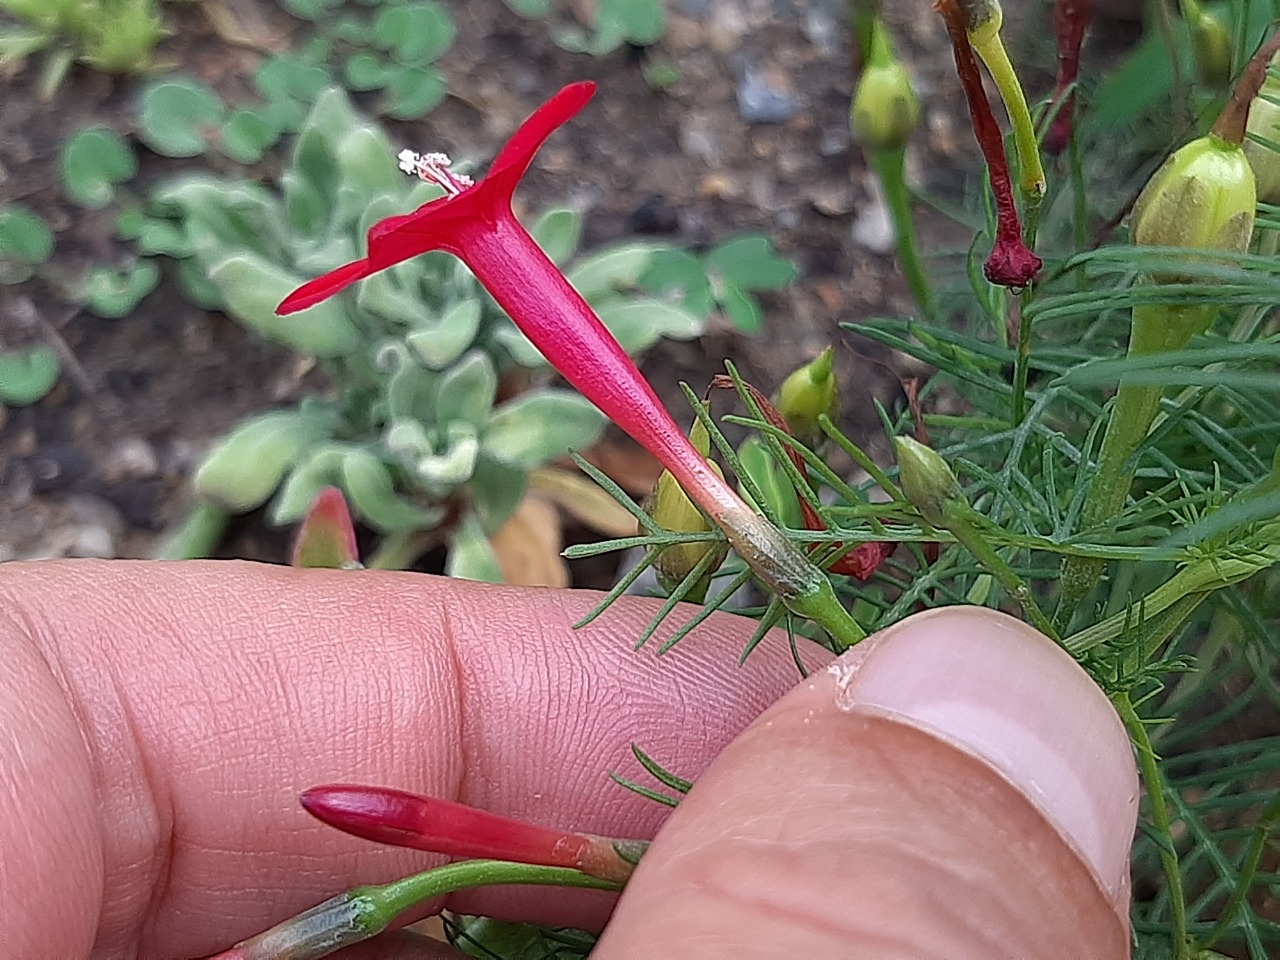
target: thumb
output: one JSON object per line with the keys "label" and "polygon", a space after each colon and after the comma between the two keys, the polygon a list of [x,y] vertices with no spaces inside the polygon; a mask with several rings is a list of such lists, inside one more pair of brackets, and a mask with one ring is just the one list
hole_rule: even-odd
{"label": "thumb", "polygon": [[778,701],[723,751],[666,823],[638,868],[598,946],[598,956],[968,958],[1055,956],[1120,958],[1128,955],[1128,853],[1135,825],[1138,788],[1129,740],[1105,696],[1067,654],[1031,627],[987,608],[951,607],[916,615],[874,636]]}

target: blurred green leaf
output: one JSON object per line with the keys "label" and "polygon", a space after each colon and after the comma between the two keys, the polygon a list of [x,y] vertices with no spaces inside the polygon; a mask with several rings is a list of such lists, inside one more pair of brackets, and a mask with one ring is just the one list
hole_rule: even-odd
{"label": "blurred green leaf", "polygon": [[764,234],[746,234],[730,240],[709,252],[705,261],[707,271],[722,278],[729,284],[748,291],[781,289],[793,281],[799,272],[795,264],[775,252],[769,239]]}
{"label": "blurred green leaf", "polygon": [[636,353],[646,349],[663,337],[681,340],[692,339],[701,333],[704,325],[703,318],[676,304],[647,298],[633,298],[604,303],[596,309],[601,320],[627,352]]}
{"label": "blurred green leaf", "polygon": [[366,51],[358,51],[349,57],[344,66],[344,76],[347,88],[357,91],[367,91],[381,89],[387,86],[396,72],[395,65],[387,62],[382,56]]}
{"label": "blurred green leaf", "polygon": [[755,297],[735,285],[726,285],[720,294],[720,302],[726,315],[737,330],[745,334],[752,335],[760,332],[763,327],[763,311]]}
{"label": "blurred green leaf", "polygon": [[207,132],[221,123],[224,111],[222,101],[206,84],[190,78],[155,80],[142,90],[138,137],[157,154],[173,157],[194,157],[205,151]]}
{"label": "blurred green leaf", "polygon": [[582,233],[582,215],[565,207],[546,211],[539,217],[530,230],[530,234],[551,260],[558,265],[564,263],[576,250]]}
{"label": "blurred green leaf", "polygon": [[445,93],[445,83],[439,72],[434,67],[416,67],[404,66],[396,70],[387,86],[382,105],[382,112],[396,119],[405,120],[419,119],[431,111],[443,100]]}
{"label": "blurred green leaf", "polygon": [[549,15],[551,11],[551,0],[505,0],[506,5],[515,13],[526,18],[537,19],[543,18]]}
{"label": "blurred green leaf", "polygon": [[586,257],[569,268],[565,274],[568,280],[582,296],[590,301],[610,292],[635,288],[659,249],[665,249],[653,241],[638,240],[622,243]]}
{"label": "blurred green leaf", "polygon": [[116,184],[129,180],[136,174],[137,166],[132,150],[114,130],[99,126],[80,130],[64,144],[60,165],[63,188],[71,201],[94,210],[108,205],[114,197]]}
{"label": "blurred green leaf", "polygon": [[374,454],[364,449],[356,448],[348,451],[343,457],[341,469],[341,484],[355,515],[384,534],[432,527],[439,521],[441,511],[425,509],[396,493],[395,484],[387,465]]}
{"label": "blurred green leaf", "polygon": [[57,354],[50,348],[44,345],[37,345],[24,349],[0,352],[0,403],[12,406],[25,406],[36,402],[45,396],[56,383],[60,369]]}
{"label": "blurred green leaf", "polygon": [[160,278],[160,269],[151,259],[141,259],[131,266],[120,270],[107,267],[97,267],[90,271],[85,283],[84,295],[88,309],[97,316],[110,319],[118,319],[129,315],[141,300],[157,286]]}
{"label": "blurred green leaf", "polygon": [[477,428],[483,427],[488,419],[497,392],[498,380],[497,373],[492,362],[486,354],[478,350],[473,350],[459,360],[441,377],[436,406],[436,419],[442,426],[456,420],[467,423]]}
{"label": "blurred green leaf", "polygon": [[282,317],[276,315],[275,309],[281,300],[300,285],[304,279],[257,255],[246,252],[228,258],[209,271],[209,277],[219,291],[228,311],[267,339],[284,344],[304,354],[324,358],[343,356],[357,349],[361,343],[361,334],[348,317],[342,298],[325,301],[301,313]]}
{"label": "blurred green leaf", "polygon": [[396,60],[403,64],[420,66],[434,61],[452,45],[456,34],[456,25],[448,12],[439,2],[428,1],[385,6],[374,21],[374,42],[391,53]]}
{"label": "blurred green leaf", "polygon": [[309,106],[324,89],[333,83],[332,77],[326,69],[288,56],[278,55],[269,58],[262,63],[254,74],[252,83],[262,97],[269,101],[298,101]]}
{"label": "blurred green leaf", "polygon": [[34,267],[47,261],[52,254],[54,245],[52,232],[41,218],[27,207],[17,204],[8,204],[0,208],[0,283],[9,284],[21,282],[29,278],[34,272]]}
{"label": "blurred green leaf", "polygon": [[[193,482],[196,491],[203,498],[235,514],[247,512],[261,505],[277,488],[289,468],[315,444],[328,436],[332,421],[318,413],[290,410],[269,412],[252,417],[239,424],[210,451],[196,472]],[[316,491],[312,491],[298,512],[300,517],[313,499]]]}
{"label": "blurred green leaf", "polygon": [[567,391],[548,388],[529,392],[494,409],[482,437],[482,449],[489,456],[505,464],[529,468],[538,466],[573,449],[585,449],[597,440],[604,427],[604,416],[585,399]]}
{"label": "blurred green leaf", "polygon": [[258,162],[267,150],[279,140],[281,129],[261,111],[242,109],[235,112],[223,126],[221,134],[221,149],[228,157],[239,162],[249,164]]}
{"label": "blurred green leaf", "polygon": [[343,0],[279,0],[280,6],[291,14],[301,19],[312,21],[319,21],[332,11],[341,6]]}
{"label": "blurred green leaf", "polygon": [[425,365],[435,370],[441,370],[453,363],[474,341],[480,327],[482,312],[479,301],[474,299],[458,300],[449,308],[435,325],[414,331],[406,337],[406,342]]}
{"label": "blurred green leaf", "polygon": [[502,579],[497,558],[475,515],[468,513],[463,518],[450,537],[448,554],[446,562],[446,574],[451,577],[498,584]]}

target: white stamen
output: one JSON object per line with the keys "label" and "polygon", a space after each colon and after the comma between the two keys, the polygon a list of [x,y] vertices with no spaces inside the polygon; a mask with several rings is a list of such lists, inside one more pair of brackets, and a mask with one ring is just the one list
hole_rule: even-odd
{"label": "white stamen", "polygon": [[407,174],[442,187],[452,196],[473,185],[473,180],[466,175],[451,173],[448,168],[452,165],[451,159],[444,153],[431,153],[421,154],[405,148],[398,155],[399,168]]}

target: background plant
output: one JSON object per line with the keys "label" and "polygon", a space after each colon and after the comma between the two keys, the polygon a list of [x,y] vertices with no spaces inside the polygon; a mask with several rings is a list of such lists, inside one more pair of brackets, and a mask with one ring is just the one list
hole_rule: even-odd
{"label": "background plant", "polygon": [[45,100],[55,92],[76,60],[110,73],[145,73],[156,66],[153,56],[156,45],[165,35],[159,0],[0,0],[0,12],[8,14],[18,22],[0,20],[0,65],[22,61],[37,54],[42,56],[39,85]]}

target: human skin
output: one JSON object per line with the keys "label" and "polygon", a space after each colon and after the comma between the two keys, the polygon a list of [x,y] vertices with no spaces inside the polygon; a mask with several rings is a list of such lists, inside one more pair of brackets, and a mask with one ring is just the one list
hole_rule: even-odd
{"label": "human skin", "polygon": [[[571,627],[598,599],[590,593],[495,587],[407,574],[332,572],[221,562],[167,564],[87,561],[0,565],[0,954],[10,959],[207,956],[353,884],[385,881],[439,862],[427,854],[373,845],[321,826],[297,806],[297,793],[317,783],[363,782],[440,796],[532,821],[610,835],[652,837],[668,811],[610,783],[608,770],[643,779],[628,750],[633,741],[674,772],[700,781],[662,830],[619,902],[598,956],[972,956],[1127,955],[1125,860],[1137,791],[1127,742],[1105,700],[1068,658],[1024,626],[992,612],[963,609],[910,620],[868,641],[833,669],[817,647],[803,652],[814,674],[800,685],[784,637],[766,640],[741,669],[734,664],[755,624],[718,614],[662,658],[631,644],[657,604],[626,597],[582,631]],[[616,901],[595,891],[483,890],[449,900],[449,909],[600,929]],[[394,956],[422,955],[403,941]]]}

